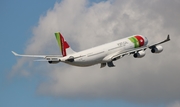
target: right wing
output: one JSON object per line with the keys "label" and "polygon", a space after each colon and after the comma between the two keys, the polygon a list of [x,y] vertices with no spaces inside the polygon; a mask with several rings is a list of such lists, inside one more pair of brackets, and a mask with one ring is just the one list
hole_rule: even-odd
{"label": "right wing", "polygon": [[125,56],[128,55],[134,54],[138,52],[143,50],[144,52],[147,48],[147,46],[144,46],[144,47],[136,49],[128,50],[122,53],[123,52],[118,52],[120,53],[113,56],[112,57],[111,59],[114,60],[116,60]]}
{"label": "right wing", "polygon": [[123,57],[126,55],[134,54],[140,51],[144,51],[148,48],[151,49],[163,43],[170,41],[170,36],[168,35],[166,39],[158,43],[152,44],[154,45],[146,46],[140,48],[129,50],[126,51],[122,53],[123,52],[119,52],[121,51],[108,55],[110,56],[105,57],[106,59],[104,60],[114,61]]}
{"label": "right wing", "polygon": [[147,47],[151,49],[155,47],[156,47],[156,46],[166,42],[170,41],[170,35],[168,35],[166,39],[164,41],[151,45]]}

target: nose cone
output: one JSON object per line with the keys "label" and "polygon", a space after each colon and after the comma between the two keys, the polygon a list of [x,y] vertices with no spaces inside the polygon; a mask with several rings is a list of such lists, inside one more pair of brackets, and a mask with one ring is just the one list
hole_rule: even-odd
{"label": "nose cone", "polygon": [[144,39],[144,45],[145,47],[148,43],[148,41],[147,37],[143,37]]}
{"label": "nose cone", "polygon": [[138,47],[146,46],[148,42],[147,38],[141,35],[135,35],[135,39],[136,38],[139,45]]}

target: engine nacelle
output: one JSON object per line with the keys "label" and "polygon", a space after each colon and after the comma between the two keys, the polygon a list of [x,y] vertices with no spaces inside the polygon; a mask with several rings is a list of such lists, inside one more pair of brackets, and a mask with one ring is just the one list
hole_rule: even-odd
{"label": "engine nacelle", "polygon": [[145,56],[145,51],[140,51],[138,52],[133,55],[135,59],[136,58],[141,58]]}
{"label": "engine nacelle", "polygon": [[53,57],[49,57],[45,58],[47,59],[49,64],[56,64],[60,62],[61,60],[59,58]]}
{"label": "engine nacelle", "polygon": [[159,53],[163,51],[163,47],[159,45],[154,47],[151,49],[152,54],[153,53]]}
{"label": "engine nacelle", "polygon": [[56,64],[60,62],[61,61],[48,61],[49,64]]}

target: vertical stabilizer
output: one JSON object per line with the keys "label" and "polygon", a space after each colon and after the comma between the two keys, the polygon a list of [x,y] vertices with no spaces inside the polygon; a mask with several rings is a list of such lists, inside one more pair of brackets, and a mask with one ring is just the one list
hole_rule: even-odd
{"label": "vertical stabilizer", "polygon": [[75,53],[75,51],[73,51],[69,45],[65,40],[61,33],[60,32],[56,32],[58,33],[55,33],[55,36],[59,46],[61,52],[63,56],[63,57],[67,55]]}

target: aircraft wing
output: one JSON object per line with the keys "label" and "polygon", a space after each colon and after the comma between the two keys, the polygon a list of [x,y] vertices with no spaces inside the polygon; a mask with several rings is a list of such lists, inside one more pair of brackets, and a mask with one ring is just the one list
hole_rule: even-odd
{"label": "aircraft wing", "polygon": [[141,48],[130,50],[128,50],[122,53],[123,52],[119,52],[115,54],[109,56],[111,57],[108,58],[111,58],[112,61],[114,61],[125,56],[125,55],[129,55],[134,54],[140,51],[144,50],[144,52],[147,48],[151,49],[157,46],[158,45],[159,45],[166,42],[170,41],[170,36],[168,35],[166,39],[158,43],[152,44],[154,45],[146,46],[145,46]]}
{"label": "aircraft wing", "polygon": [[42,59],[38,60],[34,60],[37,61],[61,61],[59,59],[63,56],[61,55],[27,55],[17,54],[16,52],[12,51],[12,53],[16,56],[26,57],[37,58],[43,58],[47,60],[40,60]]}
{"label": "aircraft wing", "polygon": [[151,49],[154,47],[163,43],[170,41],[170,35],[168,35],[166,39],[164,41],[151,45],[147,47]]}

